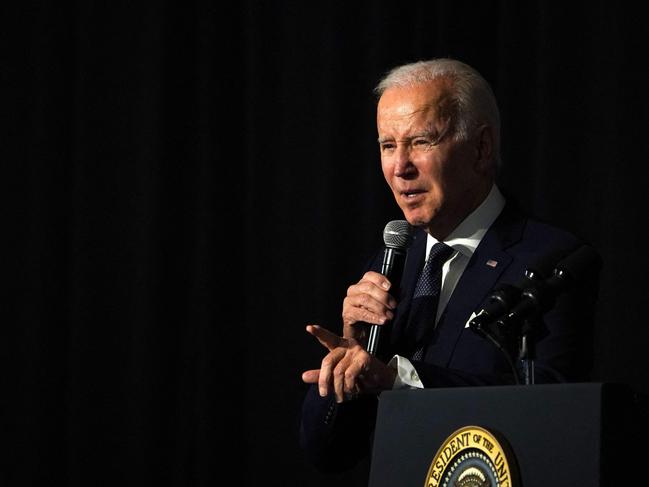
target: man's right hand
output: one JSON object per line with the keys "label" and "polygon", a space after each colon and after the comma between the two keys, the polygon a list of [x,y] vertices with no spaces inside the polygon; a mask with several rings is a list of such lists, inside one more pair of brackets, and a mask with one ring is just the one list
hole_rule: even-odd
{"label": "man's right hand", "polygon": [[365,344],[365,329],[353,326],[357,323],[382,325],[393,318],[397,302],[389,293],[391,284],[387,277],[377,272],[371,271],[365,273],[361,280],[349,287],[343,303],[342,317],[343,321],[343,337],[352,338]]}

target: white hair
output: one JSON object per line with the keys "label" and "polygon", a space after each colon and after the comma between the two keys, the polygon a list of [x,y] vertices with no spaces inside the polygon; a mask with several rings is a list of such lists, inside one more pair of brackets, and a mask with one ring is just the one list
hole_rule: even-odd
{"label": "white hair", "polygon": [[452,121],[454,128],[453,137],[457,140],[467,140],[479,126],[487,123],[494,131],[495,160],[500,161],[500,118],[498,106],[493,92],[490,86],[480,73],[465,63],[449,58],[440,58],[430,60],[416,62],[399,66],[391,70],[379,83],[374,90],[379,97],[390,88],[411,86],[428,83],[436,79],[441,78],[450,81],[450,93],[453,108]]}

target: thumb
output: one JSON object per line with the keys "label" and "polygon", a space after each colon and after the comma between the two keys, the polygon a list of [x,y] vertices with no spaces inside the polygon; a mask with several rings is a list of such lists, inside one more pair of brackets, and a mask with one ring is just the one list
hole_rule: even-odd
{"label": "thumb", "polygon": [[315,370],[310,370],[303,372],[302,377],[303,382],[307,383],[308,384],[314,384],[318,383],[320,370],[318,369],[313,369]]}

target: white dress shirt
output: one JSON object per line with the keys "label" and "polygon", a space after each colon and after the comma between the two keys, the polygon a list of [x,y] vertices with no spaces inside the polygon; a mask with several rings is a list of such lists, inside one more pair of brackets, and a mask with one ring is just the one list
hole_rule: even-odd
{"label": "white dress shirt", "polygon": [[[443,242],[454,249],[452,256],[444,263],[442,273],[442,282],[437,311],[436,324],[442,314],[464,270],[477,247],[489,228],[501,212],[505,204],[505,199],[497,187],[493,185],[490,192],[483,202],[457,226]],[[415,369],[409,360],[396,354],[390,361],[388,365],[397,370],[397,375],[392,389],[409,388],[423,388]],[[427,235],[426,256],[437,241],[434,237]]]}

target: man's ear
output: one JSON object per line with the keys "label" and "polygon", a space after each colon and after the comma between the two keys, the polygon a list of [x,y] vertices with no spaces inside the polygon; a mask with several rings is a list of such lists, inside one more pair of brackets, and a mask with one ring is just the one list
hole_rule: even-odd
{"label": "man's ear", "polygon": [[488,125],[483,125],[478,128],[475,145],[476,157],[476,170],[481,174],[491,172],[494,170],[495,162],[495,136],[493,128]]}

